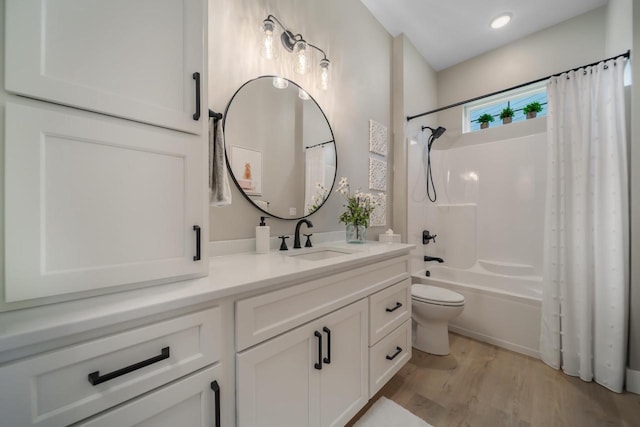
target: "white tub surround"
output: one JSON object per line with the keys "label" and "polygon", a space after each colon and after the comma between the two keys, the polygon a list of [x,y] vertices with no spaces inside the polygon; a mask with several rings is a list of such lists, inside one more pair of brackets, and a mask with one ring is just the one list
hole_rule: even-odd
{"label": "white tub surround", "polygon": [[[321,332],[325,341],[322,357],[331,359],[326,345],[328,337],[322,328],[348,332],[350,343],[354,332],[360,329],[362,346],[357,348],[341,343],[342,332],[331,337],[332,363],[324,363],[323,376],[328,379],[340,372],[338,384],[345,380],[344,371],[354,375],[353,384],[359,384],[356,394],[348,394],[337,386],[332,389],[348,406],[322,407],[319,412],[345,422],[363,406],[372,394],[368,378],[376,377],[376,387],[383,385],[410,357],[410,347],[400,344],[407,340],[408,307],[400,318],[386,319],[387,312],[370,308],[369,297],[393,288],[392,299],[402,294],[399,287],[409,284],[407,255],[412,245],[368,243],[363,245],[348,245],[342,241],[319,245],[315,248],[263,254],[241,253],[209,258],[209,277],[39,307],[0,313],[0,412],[10,425],[65,425],[82,421],[88,425],[126,425],[156,418],[161,407],[185,420],[185,425],[212,425],[214,417],[221,416],[222,425],[236,425],[236,399],[243,403],[252,392],[241,385],[236,393],[236,378],[251,378],[250,371],[236,372],[236,357],[249,351],[259,359],[267,356],[256,348],[274,345],[290,333],[297,336],[303,324],[316,326],[308,342],[316,348],[315,330]],[[90,384],[88,374],[100,379],[122,368],[147,359],[158,359],[150,365],[95,385]],[[313,260],[289,256],[329,250],[334,258]],[[369,319],[379,325],[391,325],[372,341],[369,335]],[[381,356],[384,360],[371,365],[377,368],[370,376],[369,354]],[[270,406],[279,395],[273,394],[267,403],[258,392],[256,404]],[[383,357],[391,354],[398,345],[404,349],[391,363]],[[346,353],[360,369],[340,365]],[[282,381],[297,388],[296,378],[284,373]],[[244,334],[252,325],[262,325],[257,334]],[[242,307],[250,307],[255,318],[251,321]],[[36,388],[38,399],[32,401],[31,386]],[[189,415],[193,413],[206,413],[205,420]],[[55,393],[61,386],[68,391],[62,396]],[[306,355],[318,353],[307,349]]]}
{"label": "white tub surround", "polygon": [[[461,315],[449,322],[449,330],[520,353],[539,358],[539,347],[541,304],[541,278],[537,276],[509,276],[484,270],[479,263],[468,269],[457,269],[444,266],[431,266],[427,269],[430,273],[430,277],[426,277],[425,270],[412,273],[412,283],[423,283],[449,289],[464,295],[465,307]],[[517,268],[510,264],[509,269]]]}

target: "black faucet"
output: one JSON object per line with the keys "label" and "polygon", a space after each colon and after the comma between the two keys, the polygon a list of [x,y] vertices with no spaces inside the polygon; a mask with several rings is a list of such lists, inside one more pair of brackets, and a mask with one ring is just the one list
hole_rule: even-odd
{"label": "black faucet", "polygon": [[302,219],[297,222],[295,229],[294,244],[294,249],[298,249],[301,248],[300,237],[300,228],[303,223],[305,223],[309,229],[313,227],[313,225],[309,220],[305,219]]}
{"label": "black faucet", "polygon": [[443,263],[444,261],[443,259],[438,257],[424,256],[424,260],[425,262],[432,261],[436,261],[439,263]]}

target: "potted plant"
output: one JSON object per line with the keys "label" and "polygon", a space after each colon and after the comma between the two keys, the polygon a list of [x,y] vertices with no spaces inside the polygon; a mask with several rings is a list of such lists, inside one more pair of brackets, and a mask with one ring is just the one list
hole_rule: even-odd
{"label": "potted plant", "polygon": [[512,118],[514,114],[514,110],[507,106],[501,112],[499,117],[503,120],[503,124],[508,124],[512,122]]}
{"label": "potted plant", "polygon": [[527,118],[528,119],[535,118],[538,112],[542,111],[542,105],[538,102],[532,102],[524,107],[523,110],[523,114],[525,114]]}
{"label": "potted plant", "polygon": [[482,115],[476,120],[481,124],[481,129],[485,129],[489,126],[489,122],[494,122],[494,117],[490,114],[486,113]]}

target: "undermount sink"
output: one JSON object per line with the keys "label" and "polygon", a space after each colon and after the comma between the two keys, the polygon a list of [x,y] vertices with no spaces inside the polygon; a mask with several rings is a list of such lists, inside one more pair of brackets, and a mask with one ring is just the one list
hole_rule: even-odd
{"label": "undermount sink", "polygon": [[335,248],[317,248],[313,249],[304,249],[304,252],[294,253],[286,255],[293,258],[314,261],[323,260],[342,256],[351,254],[354,252],[347,250]]}

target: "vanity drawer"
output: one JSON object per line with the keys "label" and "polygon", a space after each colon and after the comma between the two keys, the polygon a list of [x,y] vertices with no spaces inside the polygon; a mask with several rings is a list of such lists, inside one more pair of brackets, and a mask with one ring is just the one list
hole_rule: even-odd
{"label": "vanity drawer", "polygon": [[64,426],[81,420],[213,363],[219,359],[222,351],[221,314],[219,306],[129,330],[46,353],[11,364],[0,367],[0,412],[6,425],[27,426]]}
{"label": "vanity drawer", "polygon": [[236,305],[236,350],[240,351],[321,316],[409,277],[408,270],[408,257],[404,256],[387,260],[371,265],[332,275],[319,279],[238,301]]}
{"label": "vanity drawer", "polygon": [[76,427],[126,427],[130,426],[165,427],[219,427],[224,415],[221,414],[222,408],[218,405],[221,393],[225,393],[225,387],[220,378],[224,375],[221,363],[217,364],[152,392],[77,424]]}
{"label": "vanity drawer", "polygon": [[370,346],[374,344],[411,317],[411,279],[406,279],[401,282],[376,293],[370,296],[369,300],[370,320],[370,334],[369,338]]}
{"label": "vanity drawer", "polygon": [[384,338],[374,346],[369,349],[369,358],[370,362],[369,367],[369,398],[379,391],[389,380],[395,374],[408,362],[412,354],[411,329],[411,320],[407,319],[401,326]]}

